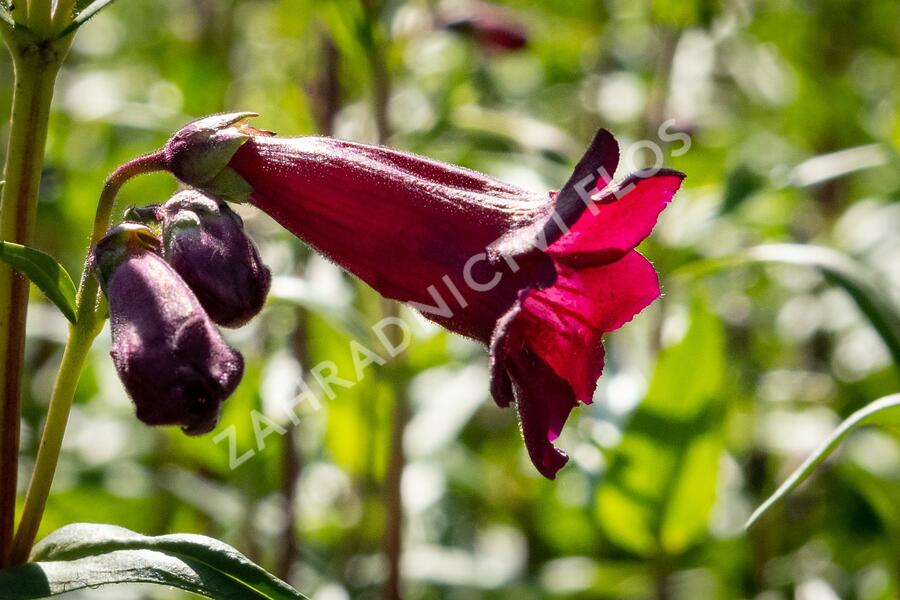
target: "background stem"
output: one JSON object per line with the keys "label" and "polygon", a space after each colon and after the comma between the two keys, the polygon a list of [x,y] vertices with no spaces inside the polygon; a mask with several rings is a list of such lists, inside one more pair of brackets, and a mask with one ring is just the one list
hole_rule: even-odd
{"label": "background stem", "polygon": [[[68,46],[34,42],[21,42],[8,40],[13,59],[15,78],[10,131],[4,171],[5,182],[0,203],[0,239],[25,245],[31,245],[48,126],[50,105],[56,75]],[[0,269],[0,415],[0,563],[8,564],[14,524],[20,419],[20,393],[28,296],[28,281],[4,264]]]}
{"label": "background stem", "polygon": [[403,597],[402,590],[402,574],[401,570],[403,522],[402,481],[406,460],[403,444],[404,435],[409,419],[409,409],[404,387],[395,381],[391,425],[389,459],[385,482],[384,499],[387,519],[384,542],[384,551],[387,558],[387,577],[383,592],[384,600],[399,600]]}

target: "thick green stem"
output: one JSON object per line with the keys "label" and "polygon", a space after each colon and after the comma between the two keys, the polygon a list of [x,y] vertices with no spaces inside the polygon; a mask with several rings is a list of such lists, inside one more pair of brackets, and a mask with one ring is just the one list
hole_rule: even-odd
{"label": "thick green stem", "polygon": [[92,231],[90,245],[80,283],[77,304],[77,322],[71,328],[50,402],[46,423],[43,431],[32,478],[26,496],[23,512],[13,545],[11,556],[12,565],[26,562],[36,538],[54,476],[72,403],[81,371],[92,343],[102,328],[105,319],[101,314],[100,305],[99,282],[92,275],[92,249],[108,229],[116,197],[122,185],[131,178],[141,174],[164,169],[163,153],[155,153],[140,157],[118,168],[107,180],[99,199]]}
{"label": "thick green stem", "polygon": [[72,402],[81,371],[96,333],[76,326],[70,328],[69,337],[54,387],[31,484],[28,490],[25,502],[26,510],[23,514],[16,535],[11,557],[11,564],[20,564],[26,562],[37,533],[55,470]]}
{"label": "thick green stem", "polygon": [[52,24],[54,29],[61,31],[72,22],[74,16],[75,0],[58,0],[52,16]]}
{"label": "thick green stem", "polygon": [[51,0],[29,0],[28,5],[28,19],[27,23],[30,30],[44,39],[49,39],[51,36],[51,22],[52,4]]}
{"label": "thick green stem", "polygon": [[[47,43],[24,39],[10,33],[6,40],[12,54],[15,73],[11,123],[4,173],[5,182],[0,203],[0,239],[26,245],[31,243],[48,126],[50,105],[57,72],[68,47],[68,43]],[[7,266],[0,266],[0,404],[0,562],[7,564],[13,534],[20,421],[20,391],[28,295],[28,281]]]}

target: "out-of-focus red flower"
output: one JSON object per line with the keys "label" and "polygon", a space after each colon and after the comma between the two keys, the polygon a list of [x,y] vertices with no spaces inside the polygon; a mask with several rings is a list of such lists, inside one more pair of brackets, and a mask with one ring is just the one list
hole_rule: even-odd
{"label": "out-of-focus red flower", "polygon": [[474,41],[484,48],[492,51],[509,52],[520,50],[526,47],[528,43],[528,33],[522,22],[509,11],[497,6],[482,2],[468,4],[454,10],[446,16],[444,26],[448,29],[470,36]]}
{"label": "out-of-focus red flower", "polygon": [[[525,445],[536,468],[549,479],[567,462],[567,455],[552,445],[577,402],[590,403],[605,361],[601,335],[619,328],[660,295],[657,275],[651,264],[634,249],[650,232],[660,213],[678,190],[684,174],[665,169],[648,176],[632,175],[617,185],[608,185],[618,162],[618,146],[611,134],[600,129],[569,180],[558,193],[539,195],[501,182],[479,173],[394,150],[321,137],[280,138],[242,125],[244,114],[214,116],[191,123],[174,136],[166,150],[171,170],[188,184],[219,191],[232,199],[245,198],[318,250],[389,298],[408,303],[450,330],[481,341],[490,347],[493,398],[500,406],[517,405]],[[222,165],[218,170],[196,175],[204,164]],[[216,151],[214,138],[228,140]]]}

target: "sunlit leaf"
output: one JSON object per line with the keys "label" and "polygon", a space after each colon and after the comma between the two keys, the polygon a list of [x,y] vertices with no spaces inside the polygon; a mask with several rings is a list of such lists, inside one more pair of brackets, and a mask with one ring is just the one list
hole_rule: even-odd
{"label": "sunlit leaf", "polygon": [[10,242],[2,241],[0,245],[0,260],[10,265],[33,282],[60,310],[70,322],[75,323],[76,319],[75,303],[76,289],[68,272],[50,256],[38,250]]}
{"label": "sunlit leaf", "polygon": [[715,501],[716,497],[719,463],[724,447],[722,436],[717,432],[705,435],[693,440],[683,453],[680,462],[680,474],[672,483],[660,530],[660,540],[663,548],[668,552],[673,554],[682,552],[705,534],[708,524],[709,512]]}
{"label": "sunlit leaf", "polygon": [[843,288],[852,298],[883,340],[891,354],[895,365],[900,369],[900,313],[889,297],[878,287],[865,267],[841,252],[821,246],[794,244],[767,244],[751,248],[738,255],[703,260],[691,263],[676,272],[675,276],[699,276],[736,266],[757,263],[778,263],[812,267],[820,270],[827,279]]}
{"label": "sunlit leaf", "polygon": [[661,353],[647,396],[632,416],[621,442],[613,454],[609,470],[597,493],[596,509],[600,524],[611,540],[641,555],[650,556],[663,550],[669,553],[680,553],[704,535],[709,512],[714,502],[719,460],[722,448],[720,431],[721,413],[715,402],[722,386],[724,339],[721,323],[699,300],[692,309],[690,327],[684,339]]}
{"label": "sunlit leaf", "polygon": [[856,428],[865,425],[896,426],[900,425],[900,394],[894,394],[874,401],[851,415],[825,440],[820,445],[806,461],[761,505],[754,512],[746,523],[746,528],[750,527],[778,502],[809,477],[813,470],[827,458],[840,444],[847,435]]}
{"label": "sunlit leaf", "polygon": [[273,600],[304,599],[303,595],[249,560],[227,544],[205,536],[182,534],[148,537],[117,526],[81,523],[66,526],[50,535],[35,547],[32,557],[33,563],[0,572],[0,600],[23,600],[48,597],[66,592],[112,584],[133,583],[146,583],[170,586],[218,600],[249,600],[255,598]]}
{"label": "sunlit leaf", "polygon": [[870,144],[846,149],[813,157],[794,167],[789,174],[789,179],[792,184],[801,187],[816,185],[832,179],[848,175],[855,172],[885,165],[890,161],[890,154],[888,149],[880,144]]}

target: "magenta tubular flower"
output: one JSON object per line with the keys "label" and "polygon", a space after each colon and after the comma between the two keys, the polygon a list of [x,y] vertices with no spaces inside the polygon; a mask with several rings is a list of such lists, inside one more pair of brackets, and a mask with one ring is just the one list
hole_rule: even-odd
{"label": "magenta tubular flower", "polygon": [[[601,129],[561,191],[541,196],[468,170],[390,149],[319,137],[281,138],[241,125],[247,113],[209,117],[190,124],[174,135],[166,150],[171,170],[186,182],[237,200],[247,199],[306,242],[391,299],[407,302],[449,330],[481,341],[490,347],[493,398],[500,406],[517,405],[522,433],[532,462],[543,475],[552,479],[568,458],[552,444],[577,402],[590,403],[605,361],[601,335],[619,328],[660,295],[657,275],[651,264],[633,249],[652,231],[658,216],[677,191],[685,175],[666,169],[647,176],[633,175],[617,185],[608,185],[618,162],[618,145],[609,133]],[[213,164],[219,169],[204,171],[201,167]]]}
{"label": "magenta tubular flower", "polygon": [[154,218],[161,223],[164,258],[187,283],[213,322],[226,327],[239,327],[259,313],[265,303],[271,282],[270,271],[262,262],[255,244],[244,232],[242,219],[226,203],[194,190],[186,190],[178,193],[154,210]]}
{"label": "magenta tubular flower", "polygon": [[137,417],[148,425],[181,425],[186,434],[195,435],[211,431],[218,422],[222,403],[236,388],[243,374],[243,360],[240,354],[226,344],[188,286],[158,254],[159,242],[148,227],[134,223],[124,223],[110,231],[96,247],[94,255],[94,270],[108,299],[112,339],[111,355],[120,378],[135,404]]}

